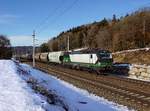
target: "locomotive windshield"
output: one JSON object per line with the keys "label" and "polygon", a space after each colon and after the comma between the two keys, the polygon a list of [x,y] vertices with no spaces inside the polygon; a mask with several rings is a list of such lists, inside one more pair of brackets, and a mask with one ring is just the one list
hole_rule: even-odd
{"label": "locomotive windshield", "polygon": [[112,54],[110,53],[98,53],[99,58],[112,58]]}

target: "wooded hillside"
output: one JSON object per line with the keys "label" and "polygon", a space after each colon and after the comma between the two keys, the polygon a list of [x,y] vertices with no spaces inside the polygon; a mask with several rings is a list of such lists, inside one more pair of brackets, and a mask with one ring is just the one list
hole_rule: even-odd
{"label": "wooded hillside", "polygon": [[150,8],[143,8],[129,15],[128,13],[125,17],[118,18],[120,19],[118,19],[114,14],[112,19],[108,20],[105,18],[99,22],[95,22],[91,24],[84,25],[70,29],[68,31],[60,33],[58,36],[48,41],[47,45],[50,51],[66,50],[67,48],[67,39],[69,35],[70,41],[70,49],[74,49],[83,47],[94,48],[98,48],[107,49],[113,52],[118,51],[124,50],[137,48],[150,47]]}

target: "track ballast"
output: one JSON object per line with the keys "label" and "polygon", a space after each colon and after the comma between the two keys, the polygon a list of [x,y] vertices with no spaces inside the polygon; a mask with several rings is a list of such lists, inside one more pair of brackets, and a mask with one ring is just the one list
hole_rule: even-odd
{"label": "track ballast", "polygon": [[[37,62],[35,67],[50,74],[58,77],[68,82],[73,84],[78,87],[85,89],[99,96],[102,96],[107,99],[115,102],[120,104],[128,106],[129,108],[133,108],[140,111],[150,111],[150,83],[148,82],[141,81],[128,78],[125,78],[117,76],[111,76],[113,75],[106,76],[93,74],[83,71],[79,71],[66,68],[62,67],[58,65],[50,65],[45,63]],[[28,64],[31,64],[31,62],[28,62]]]}

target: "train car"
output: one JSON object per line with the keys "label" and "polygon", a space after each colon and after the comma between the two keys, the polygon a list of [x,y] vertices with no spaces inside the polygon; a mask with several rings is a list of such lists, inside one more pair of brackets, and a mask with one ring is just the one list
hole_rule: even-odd
{"label": "train car", "polygon": [[22,59],[27,59],[27,54],[24,54],[19,57]]}
{"label": "train car", "polygon": [[48,55],[48,62],[57,63],[59,64],[62,63],[63,59],[64,52],[63,51],[60,51],[56,52],[49,52]]}
{"label": "train car", "polygon": [[66,52],[62,51],[54,52],[38,53],[35,56],[36,61],[38,61],[50,63],[57,64],[61,64],[70,68],[87,69],[87,70],[96,71],[98,74],[103,70],[111,69],[113,62],[112,54],[108,51],[107,50],[95,49],[87,49],[78,51]]}
{"label": "train car", "polygon": [[90,68],[97,70],[97,69],[100,70],[104,69],[105,70],[106,68],[110,68],[111,67],[113,62],[112,55],[109,51],[105,50],[87,50],[83,51],[77,51],[71,52],[64,54],[63,61],[66,64],[70,64],[74,66],[76,66]]}
{"label": "train car", "polygon": [[20,59],[28,60],[32,60],[32,54],[24,54],[20,56]]}
{"label": "train car", "polygon": [[40,61],[43,62],[48,62],[48,52],[44,53],[41,53],[39,56]]}
{"label": "train car", "polygon": [[36,53],[34,57],[36,61],[40,61],[40,54],[42,53]]}
{"label": "train car", "polygon": [[32,54],[28,54],[27,57],[28,60],[32,60],[33,59]]}

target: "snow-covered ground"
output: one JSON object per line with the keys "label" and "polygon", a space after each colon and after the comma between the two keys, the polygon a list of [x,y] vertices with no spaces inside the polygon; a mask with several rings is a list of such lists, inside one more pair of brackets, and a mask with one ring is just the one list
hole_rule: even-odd
{"label": "snow-covered ground", "polygon": [[[33,92],[27,85],[18,75],[16,71],[16,69],[15,65],[12,61],[0,60],[0,111],[44,111],[44,109],[42,107],[41,101],[43,101],[37,94],[33,93]],[[46,104],[46,101],[45,102]]]}
{"label": "snow-covered ground", "polygon": [[143,48],[133,49],[120,51],[113,53],[114,54],[118,54],[127,53],[139,51],[149,51],[150,49],[150,47],[146,47],[148,48]]}
{"label": "snow-covered ground", "polygon": [[114,63],[113,66],[120,67],[126,67],[130,68],[132,65],[133,64],[121,63],[116,64],[118,63]]}
{"label": "snow-covered ground", "polygon": [[89,93],[85,90],[80,89],[72,85],[57,78],[47,74],[38,70],[34,69],[28,65],[24,64],[20,64],[20,67],[24,70],[28,72],[28,74],[22,75],[18,74],[17,67],[13,61],[7,60],[0,60],[0,111],[65,111],[58,105],[50,105],[46,100],[46,98],[32,90],[30,85],[26,83],[26,81],[24,78],[32,77],[37,80],[40,85],[48,89],[49,90],[53,91],[53,93],[57,94],[57,98],[58,96],[68,107],[69,111],[128,111],[128,108],[124,106],[116,104],[117,103],[110,102],[101,97],[99,97]]}

